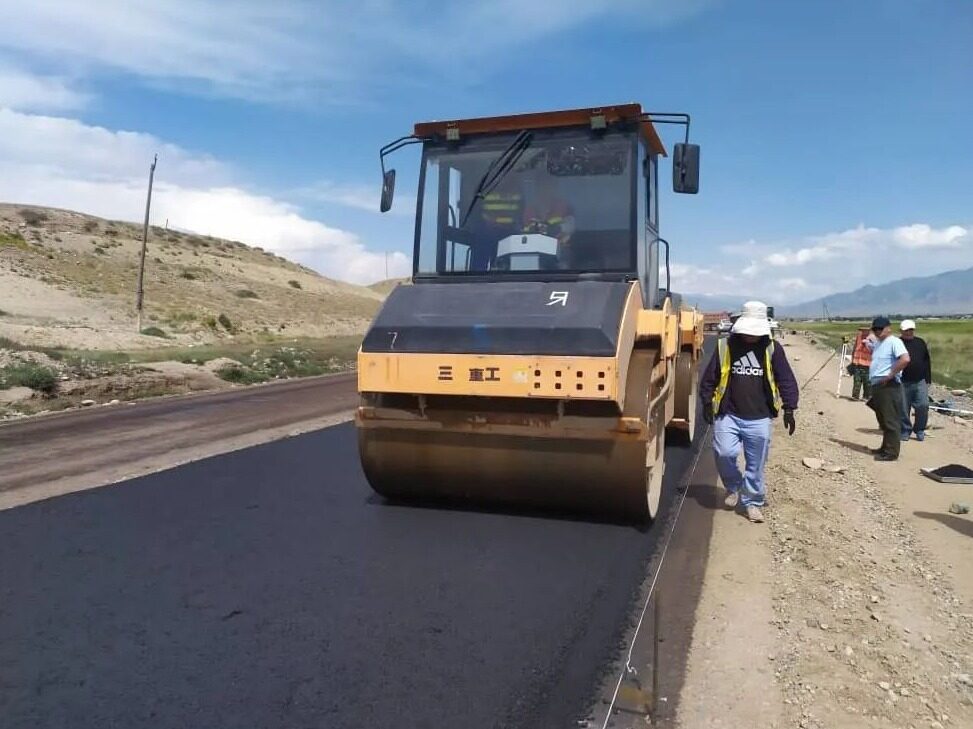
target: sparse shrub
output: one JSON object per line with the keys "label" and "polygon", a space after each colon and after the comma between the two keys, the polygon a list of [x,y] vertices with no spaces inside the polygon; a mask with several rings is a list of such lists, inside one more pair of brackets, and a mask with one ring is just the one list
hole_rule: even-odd
{"label": "sparse shrub", "polygon": [[48,220],[47,214],[41,211],[27,208],[22,208],[17,212],[27,225],[34,227],[38,227],[44,222]]}
{"label": "sparse shrub", "polygon": [[217,317],[217,320],[222,327],[228,332],[233,333],[235,330],[234,326],[232,322],[226,314],[222,313]]}
{"label": "sparse shrub", "polygon": [[99,246],[94,249],[94,253],[101,255],[107,255],[107,249]]}
{"label": "sparse shrub", "polygon": [[216,372],[217,376],[226,381],[237,384],[253,384],[266,381],[268,377],[262,373],[237,365],[228,365],[221,368]]}
{"label": "sparse shrub", "polygon": [[59,243],[63,242],[62,238],[59,236],[54,236],[54,241]]}
{"label": "sparse shrub", "polygon": [[173,234],[169,234],[166,238],[169,242],[178,242],[180,239],[177,235]]}
{"label": "sparse shrub", "polygon": [[188,280],[196,280],[198,277],[193,272],[188,270],[184,270],[179,274],[181,278]]}
{"label": "sparse shrub", "polygon": [[257,299],[261,298],[253,291],[248,289],[240,289],[235,292],[235,296],[239,298],[246,299]]}
{"label": "sparse shrub", "polygon": [[288,281],[288,283],[292,288],[297,289],[302,289],[302,286],[300,282],[292,279]]}
{"label": "sparse shrub", "polygon": [[0,248],[6,247],[10,247],[25,251],[29,249],[29,245],[22,235],[18,232],[11,233],[0,233]]}
{"label": "sparse shrub", "polygon": [[23,386],[42,392],[48,395],[52,395],[56,392],[58,385],[58,378],[56,373],[51,369],[32,362],[25,362],[19,364],[11,365],[0,370],[0,382],[4,388]]}
{"label": "sparse shrub", "polygon": [[154,257],[153,260],[155,263],[159,264],[163,263],[162,259],[158,257]]}
{"label": "sparse shrub", "polygon": [[104,234],[107,236],[112,237],[116,237],[119,233],[119,231],[113,228],[109,228],[111,227],[105,229]]}
{"label": "sparse shrub", "polygon": [[218,325],[217,319],[213,315],[208,315],[203,318],[201,323],[207,328],[216,332]]}
{"label": "sparse shrub", "polygon": [[0,310],[0,316],[4,316],[7,315],[7,312],[1,309]]}
{"label": "sparse shrub", "polygon": [[94,220],[86,220],[82,227],[83,231],[90,234],[98,230],[99,224]]}
{"label": "sparse shrub", "polygon": [[140,332],[144,335],[162,338],[169,338],[166,332],[160,328],[156,326],[148,326],[150,327],[143,328]]}
{"label": "sparse shrub", "polygon": [[198,316],[193,312],[173,312],[168,318],[169,323],[175,325],[195,321]]}

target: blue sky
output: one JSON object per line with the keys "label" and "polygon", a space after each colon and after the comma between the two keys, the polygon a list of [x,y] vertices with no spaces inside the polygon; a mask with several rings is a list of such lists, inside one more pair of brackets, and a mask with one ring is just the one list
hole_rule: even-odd
{"label": "blue sky", "polygon": [[418,121],[638,101],[648,108],[692,113],[694,140],[702,145],[702,182],[699,196],[665,195],[661,205],[662,234],[672,241],[676,286],[695,293],[747,293],[785,304],[873,282],[973,265],[973,3],[932,0],[875,0],[766,3],[730,0],[469,0],[463,3],[399,0],[235,2],[204,0],[130,1],[0,0],[5,25],[0,44],[0,200],[61,206],[132,221],[140,218],[144,180],[152,152],[160,152],[154,222],[243,240],[300,260],[333,277],[365,283],[383,277],[387,251],[395,275],[407,271],[412,235],[408,202],[418,158],[407,151],[394,160],[401,174],[394,213],[379,216],[377,149]]}

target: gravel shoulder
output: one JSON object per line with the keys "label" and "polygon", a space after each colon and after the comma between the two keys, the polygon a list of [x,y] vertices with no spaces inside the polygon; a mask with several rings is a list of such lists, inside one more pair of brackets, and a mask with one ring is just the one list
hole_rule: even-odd
{"label": "gravel shoulder", "polygon": [[[803,390],[797,433],[789,438],[778,423],[768,469],[769,503],[765,525],[752,525],[730,511],[717,512],[678,718],[679,727],[823,727],[846,729],[865,727],[973,727],[973,573],[966,559],[973,535],[973,519],[948,513],[951,502],[973,502],[973,486],[946,486],[918,474],[919,467],[973,462],[973,425],[932,413],[927,441],[903,443],[902,456],[896,463],[875,463],[866,451],[879,443],[873,414],[863,403],[846,400],[851,381],[842,379],[843,399],[835,396],[838,363],[834,360]],[[801,337],[789,336],[784,343],[801,384],[808,380],[830,355]],[[810,457],[842,469],[839,473],[805,467],[803,460]]]}

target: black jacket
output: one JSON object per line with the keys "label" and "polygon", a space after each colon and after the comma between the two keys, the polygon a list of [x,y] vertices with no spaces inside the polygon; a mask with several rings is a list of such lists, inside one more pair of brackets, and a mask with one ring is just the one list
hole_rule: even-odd
{"label": "black jacket", "polygon": [[914,337],[910,339],[902,339],[910,357],[910,364],[902,371],[902,381],[908,383],[917,383],[924,380],[927,384],[932,384],[930,353],[924,340],[918,337]]}

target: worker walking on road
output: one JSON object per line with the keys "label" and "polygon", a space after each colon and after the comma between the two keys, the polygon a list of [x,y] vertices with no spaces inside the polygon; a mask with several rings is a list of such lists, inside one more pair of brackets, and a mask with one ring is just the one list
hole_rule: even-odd
{"label": "worker walking on road", "polygon": [[[777,346],[772,340],[766,305],[756,300],[745,303],[742,314],[734,323],[729,337],[721,339],[703,374],[700,387],[704,419],[714,426],[714,449],[717,467],[727,494],[723,503],[730,508],[743,507],[750,522],[763,522],[762,508],[766,501],[765,466],[770,448],[772,423],[782,409],[784,424],[792,436],[796,427],[794,412],[798,405],[799,388],[782,346]],[[737,461],[742,449],[745,459],[745,473],[740,472]]]}
{"label": "worker walking on road", "polygon": [[[908,319],[901,322],[902,341],[910,357],[910,362],[902,372],[902,384],[903,402],[901,440],[908,441],[914,431],[917,441],[924,441],[928,418],[929,406],[928,388],[932,381],[931,368],[931,358],[925,340],[915,336],[916,323]],[[915,421],[910,420],[913,408],[915,412]]]}
{"label": "worker walking on road", "polygon": [[876,317],[872,323],[872,333],[877,341],[872,352],[869,377],[872,388],[872,396],[867,405],[875,411],[878,424],[883,433],[883,439],[881,447],[872,451],[877,461],[894,461],[898,459],[900,451],[900,433],[902,425],[902,413],[903,401],[901,381],[901,372],[909,365],[910,357],[903,341],[891,334],[891,321],[885,317]]}

